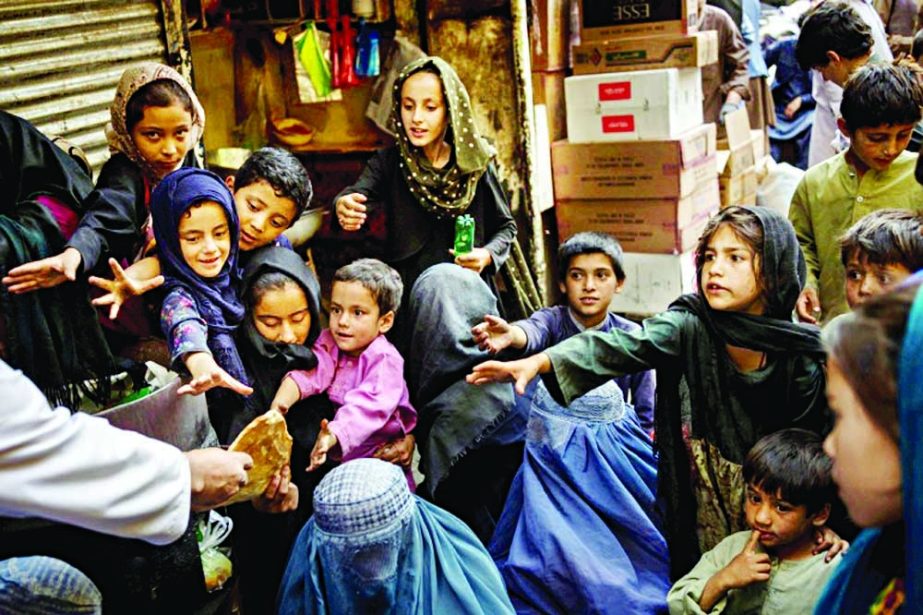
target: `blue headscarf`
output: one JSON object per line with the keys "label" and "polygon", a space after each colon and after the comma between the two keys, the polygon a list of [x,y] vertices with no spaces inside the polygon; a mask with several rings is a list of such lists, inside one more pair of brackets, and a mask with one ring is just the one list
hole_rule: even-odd
{"label": "blue headscarf", "polygon": [[[900,357],[898,398],[902,470],[902,489],[904,513],[906,570],[904,579],[906,592],[905,613],[923,613],[923,387],[919,386],[923,378],[923,355],[920,351],[923,346],[923,285],[918,290],[909,315]],[[922,274],[918,273],[911,278],[911,283],[923,280]]]}
{"label": "blue headscarf", "polygon": [[[232,376],[242,382],[247,382],[245,372],[231,334],[244,318],[244,307],[237,294],[239,279],[238,262],[239,240],[239,223],[232,194],[218,176],[208,171],[194,168],[182,168],[167,175],[152,192],[150,205],[155,239],[167,293],[179,287],[190,293],[196,302],[199,313],[208,325],[208,344],[218,364]],[[183,258],[179,240],[178,228],[181,218],[190,207],[204,201],[213,201],[223,208],[228,222],[230,234],[230,249],[228,258],[218,276],[206,280],[197,275]]]}
{"label": "blue headscarf", "polygon": [[531,401],[524,461],[514,481],[489,548],[503,575],[517,612],[538,613],[666,613],[666,596],[670,586],[669,553],[656,511],[657,476],[653,445],[616,383],[611,380],[574,401],[567,409],[553,400],[540,380],[532,381],[526,395]]}
{"label": "blue headscarf", "polygon": [[[867,615],[870,606],[893,576],[883,572],[877,563],[884,559],[893,560],[895,555],[903,552],[905,600],[900,612],[908,614],[923,613],[923,521],[923,414],[923,388],[919,385],[923,377],[923,310],[923,284],[917,291],[908,316],[898,364],[898,410],[902,481],[903,521],[888,528],[869,528],[861,532],[830,579],[814,611],[816,615],[832,613],[851,615]],[[902,287],[923,283],[923,272],[919,272],[903,282]]]}
{"label": "blue headscarf", "polygon": [[498,570],[484,548],[468,527],[455,517],[410,493],[404,474],[397,466],[380,460],[364,458],[351,461],[336,468],[321,481],[314,493],[314,515],[301,531],[293,548],[279,593],[278,615],[293,615],[341,613],[472,615],[501,615],[514,613]]}

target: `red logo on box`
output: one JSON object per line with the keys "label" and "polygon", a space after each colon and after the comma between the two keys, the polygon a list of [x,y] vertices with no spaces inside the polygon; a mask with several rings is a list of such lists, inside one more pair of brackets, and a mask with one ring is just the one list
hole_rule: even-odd
{"label": "red logo on box", "polygon": [[598,94],[600,102],[607,101],[628,100],[632,97],[631,81],[603,83],[598,85]]}
{"label": "red logo on box", "polygon": [[612,115],[612,116],[602,116],[602,129],[603,133],[623,133],[635,131],[635,120],[634,115]]}

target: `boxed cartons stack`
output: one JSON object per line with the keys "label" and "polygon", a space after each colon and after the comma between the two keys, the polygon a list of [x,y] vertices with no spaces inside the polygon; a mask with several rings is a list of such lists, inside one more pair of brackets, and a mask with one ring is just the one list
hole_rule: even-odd
{"label": "boxed cartons stack", "polygon": [[733,205],[755,205],[758,186],[759,169],[766,156],[765,137],[765,130],[751,130],[747,110],[741,109],[727,115],[725,120],[726,136],[718,141],[718,164],[720,179],[722,208]]}
{"label": "boxed cartons stack", "polygon": [[568,139],[552,144],[552,160],[559,238],[562,242],[577,232],[594,230],[612,234],[623,244],[627,282],[610,307],[615,311],[642,314],[661,312],[679,295],[694,289],[694,247],[709,217],[720,208],[717,156],[717,132],[714,124],[703,124],[700,68],[718,60],[718,45],[716,32],[694,33],[696,0],[581,0],[581,44],[574,46],[574,75],[564,80]]}

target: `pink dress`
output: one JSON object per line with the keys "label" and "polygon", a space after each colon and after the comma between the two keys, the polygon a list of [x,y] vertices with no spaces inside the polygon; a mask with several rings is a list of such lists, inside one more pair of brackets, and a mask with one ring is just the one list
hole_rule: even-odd
{"label": "pink dress", "polygon": [[[404,436],[415,427],[417,419],[416,412],[409,402],[409,391],[403,375],[404,361],[398,351],[383,335],[379,335],[357,358],[340,352],[329,330],[324,330],[314,345],[313,350],[318,360],[318,367],[309,371],[294,371],[287,373],[297,385],[302,399],[326,391],[329,399],[340,407],[328,427],[337,438],[342,461],[372,456],[381,445]],[[410,468],[404,468],[411,490],[416,488]]]}

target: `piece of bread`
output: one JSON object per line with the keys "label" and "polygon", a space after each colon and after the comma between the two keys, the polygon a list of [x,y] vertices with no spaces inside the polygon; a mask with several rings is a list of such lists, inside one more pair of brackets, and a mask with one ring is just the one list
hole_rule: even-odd
{"label": "piece of bread", "polygon": [[290,463],[293,440],[288,432],[284,416],[278,410],[271,410],[258,417],[245,427],[230,446],[229,450],[247,453],[253,458],[253,465],[248,474],[248,482],[240,491],[222,505],[246,501],[260,496],[266,489],[274,475],[280,472],[283,467]]}

